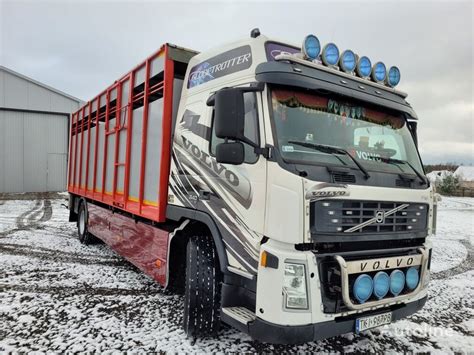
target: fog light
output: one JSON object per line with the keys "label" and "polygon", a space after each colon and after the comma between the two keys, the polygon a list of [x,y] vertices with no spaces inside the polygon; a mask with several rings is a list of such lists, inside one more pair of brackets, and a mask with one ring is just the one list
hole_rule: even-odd
{"label": "fog light", "polygon": [[374,290],[373,292],[375,296],[379,299],[381,299],[386,296],[389,290],[390,286],[390,279],[389,275],[385,272],[382,271],[377,273],[374,277]]}
{"label": "fog light", "polygon": [[411,267],[407,270],[406,275],[406,284],[407,286],[410,290],[414,290],[417,286],[419,282],[419,273],[417,268],[415,267]]}
{"label": "fog light", "polygon": [[367,274],[363,274],[358,276],[354,283],[353,288],[353,292],[354,296],[359,303],[363,303],[367,301],[370,297],[372,295],[373,287],[373,282],[372,278],[368,275]]}
{"label": "fog light", "polygon": [[396,296],[404,289],[405,283],[405,277],[404,273],[400,270],[396,270],[392,271],[390,275],[390,290],[393,295]]}
{"label": "fog light", "polygon": [[306,284],[306,276],[305,265],[301,264],[285,263],[284,279],[283,292],[285,299],[285,307],[291,309],[308,309],[308,302]]}

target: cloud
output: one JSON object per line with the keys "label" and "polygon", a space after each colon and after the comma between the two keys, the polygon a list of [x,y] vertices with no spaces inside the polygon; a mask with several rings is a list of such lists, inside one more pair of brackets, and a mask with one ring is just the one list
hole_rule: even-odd
{"label": "cloud", "polygon": [[252,28],[259,27],[263,34],[298,45],[306,34],[315,32],[324,44],[332,40],[342,49],[349,48],[376,61],[381,60],[389,65],[397,65],[403,74],[400,89],[408,93],[408,100],[420,116],[419,131],[421,155],[430,162],[458,157],[460,162],[473,163],[473,16],[472,1],[457,1],[433,2],[421,1],[401,2],[397,1],[325,2],[221,2],[81,1],[16,1],[2,0],[0,4],[0,48],[2,64],[40,81],[83,99],[91,98],[166,42],[202,51],[248,35]]}

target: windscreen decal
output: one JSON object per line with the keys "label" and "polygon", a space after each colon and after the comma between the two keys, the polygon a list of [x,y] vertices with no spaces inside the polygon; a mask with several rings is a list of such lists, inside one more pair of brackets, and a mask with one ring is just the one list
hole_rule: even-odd
{"label": "windscreen decal", "polygon": [[250,68],[252,64],[252,57],[251,48],[249,45],[245,45],[220,54],[196,65],[191,70],[188,78],[187,89],[192,88],[218,78]]}

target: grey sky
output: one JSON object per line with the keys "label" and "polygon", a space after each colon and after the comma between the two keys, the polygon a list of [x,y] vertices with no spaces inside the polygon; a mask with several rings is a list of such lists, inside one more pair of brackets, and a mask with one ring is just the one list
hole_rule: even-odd
{"label": "grey sky", "polygon": [[396,65],[401,69],[402,77],[399,89],[408,93],[408,99],[420,117],[419,130],[420,150],[425,163],[452,161],[467,164],[474,163],[473,86],[473,6],[471,1],[459,2],[452,1],[438,2],[417,1],[405,2],[380,1],[376,2],[293,2],[195,2],[105,1],[101,2],[81,1],[12,1],[0,0],[0,63],[10,68],[82,99],[88,100],[157,49],[164,41],[201,51],[228,41],[247,36],[252,28],[259,27],[264,35],[299,44],[307,33],[315,33],[323,44],[332,40],[342,49],[350,48],[357,53],[369,56],[373,61],[382,60],[389,66]]}

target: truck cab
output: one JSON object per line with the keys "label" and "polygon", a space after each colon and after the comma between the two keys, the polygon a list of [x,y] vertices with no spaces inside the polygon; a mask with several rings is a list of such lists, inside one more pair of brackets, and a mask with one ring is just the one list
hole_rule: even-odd
{"label": "truck cab", "polygon": [[432,233],[436,215],[432,188],[425,177],[417,146],[417,118],[404,93],[393,88],[401,78],[398,68],[388,70],[381,61],[373,65],[350,51],[341,53],[333,43],[321,47],[315,35],[306,37],[301,47],[268,38],[253,30],[250,38],[195,55],[190,61],[184,78],[180,104],[174,122],[168,195],[167,218],[188,223],[198,220],[206,224],[215,244],[219,274],[219,318],[259,340],[277,343],[302,343],[349,332],[357,332],[394,321],[416,312],[426,303],[431,255],[429,237]]}

